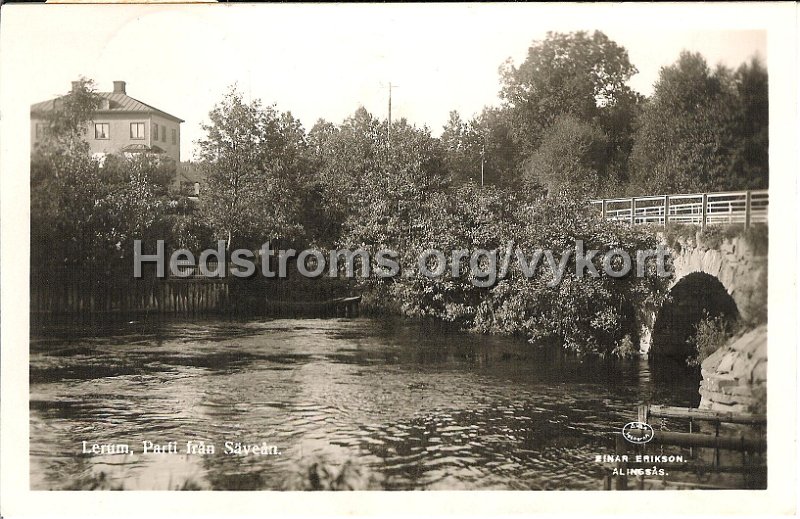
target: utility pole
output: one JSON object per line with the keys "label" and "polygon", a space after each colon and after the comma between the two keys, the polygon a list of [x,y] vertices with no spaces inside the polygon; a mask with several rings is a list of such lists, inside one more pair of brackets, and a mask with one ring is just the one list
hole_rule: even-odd
{"label": "utility pole", "polygon": [[388,109],[388,114],[387,137],[387,149],[390,148],[391,131],[392,117],[392,88],[398,85],[393,85],[390,81],[389,86]]}
{"label": "utility pole", "polygon": [[481,187],[484,187],[484,175],[485,153],[485,142],[482,146],[481,157]]}

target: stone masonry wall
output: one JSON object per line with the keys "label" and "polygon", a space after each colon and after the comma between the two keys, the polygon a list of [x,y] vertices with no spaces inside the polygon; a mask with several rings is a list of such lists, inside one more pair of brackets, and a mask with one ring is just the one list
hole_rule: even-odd
{"label": "stone masonry wall", "polygon": [[[709,244],[703,239],[701,231],[692,236],[680,238],[672,248],[672,259],[674,271],[671,287],[692,272],[703,272],[718,278],[736,303],[742,319],[746,322],[759,324],[766,321],[767,315],[768,252],[767,247],[755,247],[743,236],[723,239],[719,244]],[[649,352],[651,344],[651,335],[657,312],[652,309],[640,309],[640,352],[645,355]],[[661,239],[666,241],[666,237],[662,234]]]}
{"label": "stone masonry wall", "polygon": [[699,408],[723,412],[746,413],[766,413],[767,337],[767,325],[762,325],[733,338],[726,344],[703,361],[701,367],[702,380],[700,386],[701,401]]}
{"label": "stone masonry wall", "polygon": [[767,289],[767,250],[758,250],[743,236],[724,239],[719,245],[712,247],[705,243],[699,233],[693,238],[679,240],[680,250],[674,250],[673,263],[675,271],[674,283],[693,272],[703,272],[718,278],[736,303],[742,318],[746,321],[754,321],[758,323],[766,321]]}

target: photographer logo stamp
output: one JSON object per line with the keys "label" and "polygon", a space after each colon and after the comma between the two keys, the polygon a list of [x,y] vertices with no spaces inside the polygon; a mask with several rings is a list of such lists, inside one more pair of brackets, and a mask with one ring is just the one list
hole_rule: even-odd
{"label": "photographer logo stamp", "polygon": [[622,434],[626,441],[636,444],[645,444],[651,441],[654,437],[654,430],[649,424],[637,421],[626,423],[622,429]]}

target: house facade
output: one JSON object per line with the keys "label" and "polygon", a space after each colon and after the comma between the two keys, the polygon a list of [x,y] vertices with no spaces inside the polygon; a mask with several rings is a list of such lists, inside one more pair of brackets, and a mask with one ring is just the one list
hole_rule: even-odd
{"label": "house facade", "polygon": [[[180,163],[180,126],[183,120],[131,97],[127,94],[125,81],[114,81],[113,92],[97,92],[101,99],[100,107],[94,112],[92,119],[87,124],[85,137],[93,154],[100,155],[115,153],[152,153],[174,160],[176,165]],[[47,129],[46,117],[48,112],[57,108],[60,99],[57,98],[31,105],[31,142],[33,147],[42,139]],[[79,82],[73,82],[72,86],[73,90],[79,87]]]}

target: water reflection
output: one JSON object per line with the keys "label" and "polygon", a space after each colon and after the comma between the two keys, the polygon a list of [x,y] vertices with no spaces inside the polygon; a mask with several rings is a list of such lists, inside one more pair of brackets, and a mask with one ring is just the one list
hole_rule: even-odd
{"label": "water reflection", "polygon": [[[103,488],[147,489],[162,488],[281,489],[305,474],[312,461],[340,466],[349,459],[381,489],[598,489],[604,472],[593,457],[614,448],[609,434],[634,417],[638,402],[686,406],[697,405],[697,379],[693,373],[673,370],[663,378],[644,361],[616,362],[581,361],[538,350],[516,340],[448,332],[435,326],[398,321],[332,320],[274,320],[261,322],[130,323],[78,335],[67,329],[49,331],[46,337],[31,339],[31,480],[33,489],[81,487],[103,475]],[[142,440],[157,442],[202,440],[217,447],[215,455],[141,454]],[[222,454],[225,441],[251,443],[264,441],[280,447],[281,456],[239,456]],[[92,455],[80,453],[83,441],[129,443],[136,452],[125,455]]]}

